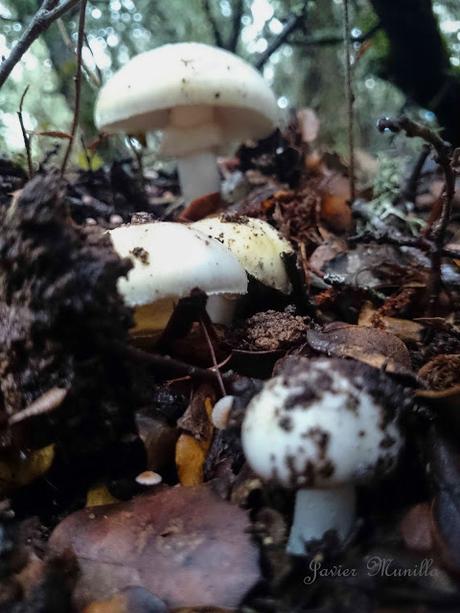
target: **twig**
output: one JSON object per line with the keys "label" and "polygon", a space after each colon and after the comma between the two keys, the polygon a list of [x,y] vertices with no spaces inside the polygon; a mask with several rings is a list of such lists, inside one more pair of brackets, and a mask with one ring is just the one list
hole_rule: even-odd
{"label": "twig", "polygon": [[241,21],[243,14],[244,4],[244,0],[236,0],[236,4],[233,8],[232,21],[232,26],[231,33],[228,44],[227,43],[226,47],[229,51],[234,52],[236,51],[241,31]]}
{"label": "twig", "polygon": [[302,13],[297,14],[291,13],[288,18],[282,30],[269,44],[266,50],[262,53],[260,55],[255,63],[255,67],[260,70],[261,70],[274,52],[285,43],[292,32],[299,28],[304,18],[304,14]]}
{"label": "twig", "polygon": [[207,324],[205,323],[204,318],[200,319],[200,324],[209,348],[210,353],[214,369],[216,373],[219,385],[223,396],[226,396],[226,391],[221,375],[217,361],[213,345],[207,328]]}
{"label": "twig", "polygon": [[205,369],[187,364],[187,363],[165,356],[158,354],[147,352],[141,349],[136,348],[130,345],[126,345],[114,341],[111,345],[114,351],[134,361],[141,362],[151,366],[168,375],[181,377],[184,376],[194,377],[200,380],[207,381],[216,382],[217,374],[214,369]]}
{"label": "twig", "polygon": [[441,210],[439,216],[433,223],[431,231],[431,237],[434,247],[431,256],[431,273],[427,291],[428,313],[432,313],[436,307],[442,283],[441,268],[445,237],[451,216],[452,202],[455,191],[455,177],[454,162],[458,153],[452,151],[452,146],[441,138],[438,134],[426,126],[413,121],[403,115],[400,119],[383,118],[378,121],[377,127],[382,132],[387,129],[395,133],[403,131],[409,137],[419,137],[434,148],[437,156],[436,160],[442,169],[445,177],[445,182],[441,198]]}
{"label": "twig", "polygon": [[[288,42],[294,46],[307,47],[336,45],[345,43],[343,35],[324,35],[315,37],[303,39],[292,39]],[[350,36],[351,43],[363,43],[372,38],[381,28],[381,24],[379,22],[366,32],[357,36]]]}
{"label": "twig", "polygon": [[218,47],[225,48],[225,46],[222,35],[220,31],[219,27],[211,8],[209,0],[203,0],[203,7],[206,15],[211,27],[213,34],[215,43]]}
{"label": "twig", "polygon": [[87,0],[81,0],[78,31],[77,50],[77,64],[75,80],[75,105],[72,124],[70,132],[71,137],[69,140],[64,156],[61,168],[61,177],[64,175],[74,142],[78,126],[80,113],[82,73],[82,54],[84,39]]}
{"label": "twig", "polygon": [[350,200],[352,204],[355,199],[355,172],[354,149],[354,117],[353,112],[354,98],[352,84],[351,46],[350,35],[349,0],[344,0],[343,38],[344,42],[345,58],[345,85],[347,109],[348,127],[349,172]]}
{"label": "twig", "polygon": [[33,169],[31,151],[30,138],[25,128],[23,120],[23,107],[25,98],[29,90],[30,86],[28,84],[21,97],[19,106],[18,117],[23,138],[25,147],[27,162],[28,170],[28,174],[29,180],[33,175]]}
{"label": "twig", "polygon": [[62,2],[56,5],[56,0],[44,0],[40,8],[26,28],[7,58],[0,64],[0,89],[11,73],[13,69],[40,34],[47,30],[51,24],[61,17],[71,9],[79,4],[81,0],[62,0]]}
{"label": "twig", "polygon": [[430,146],[426,144],[422,148],[422,149],[407,180],[406,184],[401,191],[400,198],[403,200],[410,202],[415,203],[417,192],[417,183],[424,164],[430,152]]}

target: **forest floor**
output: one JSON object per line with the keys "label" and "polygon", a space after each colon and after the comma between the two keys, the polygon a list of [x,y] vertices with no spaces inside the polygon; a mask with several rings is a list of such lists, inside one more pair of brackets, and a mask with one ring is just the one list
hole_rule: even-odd
{"label": "forest floor", "polygon": [[[163,611],[336,612],[459,611],[460,590],[460,194],[455,192],[456,154],[438,138],[400,122],[381,126],[424,138],[430,144],[409,167],[402,185],[381,165],[377,181],[366,182],[364,174],[376,174],[373,161],[357,162],[356,196],[352,205],[348,168],[337,155],[319,152],[315,125],[308,113],[287,131],[252,146],[241,147],[235,158],[222,160],[223,196],[206,195],[184,208],[175,175],[140,169],[131,158],[96,171],[73,171],[65,182],[46,160],[31,180],[19,166],[0,159],[0,386],[1,454],[0,611],[51,613],[78,610],[88,613]],[[245,462],[239,433],[247,404],[271,375],[299,358],[325,357],[354,362],[364,378],[383,376],[393,392],[387,400],[398,414],[405,442],[397,468],[388,477],[359,486],[355,527],[345,544],[332,533],[308,545],[304,556],[292,557],[285,552],[295,493],[259,479]],[[201,292],[183,301],[159,341],[133,345],[128,334],[133,315],[117,292],[117,281],[129,268],[115,253],[105,231],[133,221],[195,221],[218,212],[240,220],[247,216],[266,220],[294,245],[294,255],[284,260],[293,290],[288,296],[250,280],[250,298],[241,300],[232,329],[209,323]],[[224,392],[235,397],[225,428],[215,429],[210,419],[212,408]]]}

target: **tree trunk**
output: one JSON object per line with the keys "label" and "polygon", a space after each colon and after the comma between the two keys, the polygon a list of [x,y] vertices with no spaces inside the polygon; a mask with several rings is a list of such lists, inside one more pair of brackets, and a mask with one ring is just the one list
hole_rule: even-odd
{"label": "tree trunk", "polygon": [[460,78],[452,73],[448,52],[442,39],[432,7],[431,0],[370,0],[390,41],[390,53],[386,67],[387,74],[381,75],[396,84],[412,101],[434,113],[443,129],[443,136],[456,146],[460,145]]}

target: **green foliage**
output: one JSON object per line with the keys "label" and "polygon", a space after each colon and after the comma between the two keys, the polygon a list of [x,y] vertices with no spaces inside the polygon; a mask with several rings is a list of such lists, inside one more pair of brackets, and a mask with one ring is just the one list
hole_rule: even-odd
{"label": "green foliage", "polygon": [[[251,62],[277,37],[289,15],[306,9],[307,17],[305,27],[291,36],[292,44],[286,44],[276,51],[265,67],[264,74],[272,84],[283,106],[313,106],[322,121],[321,141],[328,147],[345,152],[347,120],[344,105],[343,46],[339,43],[342,32],[342,5],[331,0],[236,0],[89,0],[86,27],[88,45],[84,52],[86,81],[83,88],[80,122],[82,136],[89,141],[95,134],[92,112],[98,86],[133,55],[164,43],[193,40],[214,44],[218,37],[225,46],[237,39],[237,52]],[[69,130],[74,106],[75,47],[78,12],[74,11],[49,29],[32,48],[0,92],[0,146],[4,152],[21,151],[23,147],[16,116],[21,95],[27,84],[31,87],[24,104],[24,118],[28,130]],[[388,43],[384,34],[378,31],[354,68],[357,143],[363,147],[376,149],[382,141],[374,128],[377,115],[397,112],[405,100],[391,85],[376,76],[388,51]],[[39,0],[3,0],[0,4],[0,13],[9,19],[0,21],[0,52],[5,56],[34,14],[39,4]],[[376,18],[366,0],[355,0],[352,4],[353,27],[364,33],[375,24]],[[440,18],[448,19],[455,13],[456,2],[436,2]],[[337,38],[338,43],[325,45],[304,45],[305,41],[326,37]],[[456,33],[446,34],[446,41],[453,54],[458,51],[459,42]],[[49,142],[36,138],[33,143],[35,157],[49,147]],[[235,19],[235,14],[242,8],[241,20]]]}

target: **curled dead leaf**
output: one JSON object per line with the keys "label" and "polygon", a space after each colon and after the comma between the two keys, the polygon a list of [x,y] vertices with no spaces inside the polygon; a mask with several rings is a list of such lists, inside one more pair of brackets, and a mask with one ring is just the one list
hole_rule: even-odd
{"label": "curled dead leaf", "polygon": [[176,487],[135,498],[129,502],[79,511],[67,517],[54,531],[49,542],[51,554],[68,550],[75,554],[80,565],[81,575],[74,593],[75,606],[80,609],[94,601],[107,599],[112,594],[129,586],[140,586],[154,594],[172,608],[197,606],[224,607],[236,607],[249,589],[259,580],[258,551],[248,535],[249,521],[246,513],[238,507],[219,499],[206,485],[192,488]]}
{"label": "curled dead leaf", "polygon": [[349,357],[365,363],[376,368],[383,368],[390,373],[407,374],[411,373],[411,361],[409,352],[406,346],[397,336],[383,330],[342,323],[328,324],[322,331],[312,330],[307,331],[307,341],[311,348],[326,354],[338,357]]}
{"label": "curled dead leaf", "polygon": [[212,408],[215,402],[215,390],[210,386],[204,383],[196,391],[186,411],[178,422],[178,426],[184,431],[179,437],[176,446],[176,465],[180,483],[185,486],[191,486],[198,485],[203,482],[203,474],[206,457],[212,440],[213,428],[211,420]]}
{"label": "curled dead leaf", "polygon": [[198,221],[217,212],[222,206],[222,200],[219,192],[213,192],[199,197],[190,202],[186,208],[182,212],[179,217],[179,220],[189,222]]}
{"label": "curled dead leaf", "polygon": [[358,325],[368,327],[375,327],[375,317],[378,321],[378,327],[396,336],[405,342],[421,342],[424,326],[417,322],[398,318],[381,315],[367,302],[363,307],[359,317]]}

